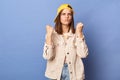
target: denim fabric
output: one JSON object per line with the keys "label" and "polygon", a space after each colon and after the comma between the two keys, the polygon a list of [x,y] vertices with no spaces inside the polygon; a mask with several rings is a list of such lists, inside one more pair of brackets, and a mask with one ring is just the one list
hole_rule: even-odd
{"label": "denim fabric", "polygon": [[63,69],[62,68],[61,80],[71,80],[69,78],[69,74],[68,65],[69,64],[65,63]]}
{"label": "denim fabric", "polygon": [[[68,65],[69,64],[65,63],[62,70],[61,79],[59,80],[70,80],[69,75]],[[58,80],[56,79],[48,79],[51,80]]]}

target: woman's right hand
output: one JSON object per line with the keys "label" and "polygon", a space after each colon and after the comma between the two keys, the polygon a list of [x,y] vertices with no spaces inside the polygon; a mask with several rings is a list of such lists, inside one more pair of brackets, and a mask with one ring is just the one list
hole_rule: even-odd
{"label": "woman's right hand", "polygon": [[52,27],[49,25],[47,25],[46,28],[46,43],[50,45],[52,44],[52,39],[53,27]]}
{"label": "woman's right hand", "polygon": [[52,27],[49,25],[47,25],[46,28],[47,35],[51,36],[53,32],[53,27]]}

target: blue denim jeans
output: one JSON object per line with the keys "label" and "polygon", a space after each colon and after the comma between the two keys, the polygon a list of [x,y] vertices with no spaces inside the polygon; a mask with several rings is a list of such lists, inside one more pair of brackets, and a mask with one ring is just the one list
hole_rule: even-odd
{"label": "blue denim jeans", "polygon": [[[65,63],[62,70],[61,79],[59,80],[70,80],[69,75],[68,65],[69,64]],[[48,79],[51,80],[58,80],[56,79]]]}

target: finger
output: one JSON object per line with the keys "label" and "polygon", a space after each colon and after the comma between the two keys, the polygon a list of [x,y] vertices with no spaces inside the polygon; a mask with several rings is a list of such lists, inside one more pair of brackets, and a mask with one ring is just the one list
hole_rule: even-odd
{"label": "finger", "polygon": [[78,24],[81,26],[83,26],[83,23],[81,22]]}

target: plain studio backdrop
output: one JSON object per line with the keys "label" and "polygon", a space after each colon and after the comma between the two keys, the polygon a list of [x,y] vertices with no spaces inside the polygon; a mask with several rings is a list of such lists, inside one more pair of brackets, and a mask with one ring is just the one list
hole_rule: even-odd
{"label": "plain studio backdrop", "polygon": [[47,80],[44,75],[46,66],[46,60],[43,59],[42,55],[43,51],[43,47],[45,40],[45,32],[46,34],[45,26],[48,24],[52,26],[54,26],[54,22],[53,21],[56,15],[57,8],[63,3],[70,3],[73,8],[75,13],[74,17],[75,21],[75,25],[79,22],[83,22],[84,26],[83,30],[89,50],[89,55],[86,59],[82,59],[85,65],[85,70],[86,80],[120,80],[120,35],[119,37],[120,31],[120,0],[0,0],[0,80]]}

